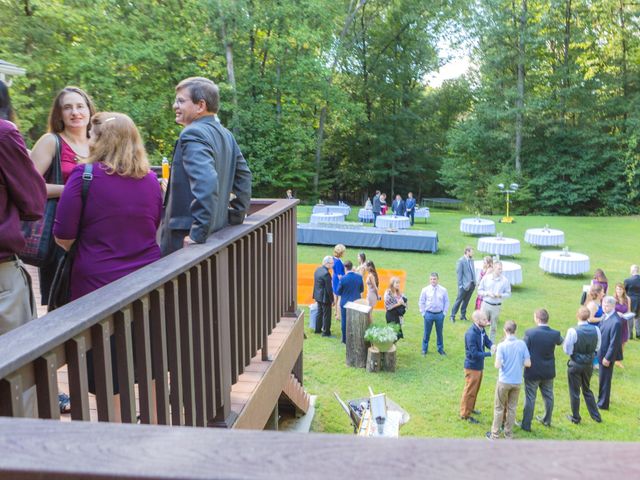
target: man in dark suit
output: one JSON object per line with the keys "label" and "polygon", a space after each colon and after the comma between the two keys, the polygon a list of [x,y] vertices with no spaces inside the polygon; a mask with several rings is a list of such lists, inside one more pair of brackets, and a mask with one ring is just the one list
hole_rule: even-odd
{"label": "man in dark suit", "polygon": [[614,297],[608,296],[603,299],[602,305],[604,312],[600,323],[601,337],[601,344],[598,352],[599,368],[599,384],[598,407],[605,410],[609,409],[611,385],[614,367],[615,362],[623,359],[622,352],[621,323],[623,320],[615,311],[615,307],[616,301]]}
{"label": "man in dark suit", "polygon": [[364,288],[362,276],[353,271],[353,266],[352,261],[348,260],[344,262],[345,274],[340,280],[338,288],[338,294],[340,297],[341,317],[342,335],[342,343],[346,343],[346,303],[360,299]]}
{"label": "man in dark suit", "polygon": [[[631,301],[631,312],[635,313],[635,337],[636,339],[640,339],[640,267],[634,264],[630,268],[630,274],[631,276],[624,281],[624,288]],[[634,319],[630,318],[628,320],[629,339],[634,338],[633,333]]]}
{"label": "man in dark suit", "polygon": [[376,190],[376,192],[372,202],[372,212],[374,216],[373,224],[375,225],[377,217],[381,214],[381,205],[380,196],[381,194],[379,190]]}
{"label": "man in dark suit", "polygon": [[466,314],[468,304],[475,288],[475,269],[473,259],[473,247],[467,246],[464,251],[464,255],[456,262],[456,272],[458,288],[457,297],[452,308],[450,316],[451,321],[455,323],[455,317],[460,307],[461,319],[467,321]]}
{"label": "man in dark suit", "polygon": [[318,314],[316,322],[315,333],[321,333],[327,337],[331,337],[331,313],[334,296],[332,286],[332,281],[329,269],[333,267],[333,256],[325,256],[321,266],[317,268],[314,274],[314,280],[313,297],[318,306]]}
{"label": "man in dark suit", "polygon": [[406,211],[405,202],[402,198],[400,194],[397,194],[395,199],[392,203],[392,211],[394,215],[399,216],[405,216]]}
{"label": "man in dark suit", "polygon": [[161,248],[164,256],[189,244],[204,243],[211,234],[230,224],[242,224],[250,203],[252,174],[232,134],[215,119],[219,104],[219,91],[215,83],[203,77],[191,77],[180,82],[176,88],[176,98],[173,106],[176,116],[176,122],[184,127],[175,146],[168,189],[165,199],[165,211],[161,229]]}
{"label": "man in dark suit", "polygon": [[553,383],[556,374],[555,363],[555,347],[562,344],[563,339],[559,331],[553,329],[548,326],[549,314],[545,309],[538,309],[534,314],[534,321],[538,326],[526,331],[523,339],[530,353],[531,359],[531,366],[526,368],[524,372],[525,388],[525,398],[521,428],[526,431],[531,431],[531,423],[533,416],[538,387],[545,402],[545,415],[535,417],[545,426],[550,427],[554,403]]}

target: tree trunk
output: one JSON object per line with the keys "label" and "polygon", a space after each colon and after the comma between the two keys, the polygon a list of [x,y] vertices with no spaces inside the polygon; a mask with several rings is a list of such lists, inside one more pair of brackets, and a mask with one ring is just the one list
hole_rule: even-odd
{"label": "tree trunk", "polygon": [[318,200],[319,190],[319,181],[321,168],[322,152],[322,147],[324,132],[324,127],[326,120],[330,91],[333,79],[333,74],[337,65],[338,59],[339,51],[347,32],[354,20],[358,10],[366,4],[367,0],[359,0],[354,9],[353,5],[356,0],[351,0],[348,13],[335,50],[333,62],[332,62],[327,80],[324,103],[321,109],[317,136],[317,140],[315,164],[315,170],[313,182],[315,200]]}
{"label": "tree trunk", "polygon": [[562,81],[563,91],[561,97],[561,116],[563,124],[566,123],[567,97],[569,88],[571,83],[570,78],[570,71],[569,67],[570,57],[571,20],[572,12],[572,0],[565,0],[565,22],[563,44],[563,76]]}
{"label": "tree trunk", "polygon": [[226,65],[228,82],[231,85],[233,94],[232,101],[234,107],[233,109],[231,126],[234,135],[238,135],[238,125],[237,116],[238,104],[233,55],[233,44],[229,39],[227,33],[226,19],[224,17],[221,3],[219,3],[221,19],[220,25],[222,41],[225,47]]}
{"label": "tree trunk", "polygon": [[527,18],[527,0],[521,0],[521,7],[518,25],[518,51],[517,74],[517,88],[516,111],[515,138],[515,169],[518,176],[521,172],[521,151],[522,147],[524,102],[525,74],[525,34]]}

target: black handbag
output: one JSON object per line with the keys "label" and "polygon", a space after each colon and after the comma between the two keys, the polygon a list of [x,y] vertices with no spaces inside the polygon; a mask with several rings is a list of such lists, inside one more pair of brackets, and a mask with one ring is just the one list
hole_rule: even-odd
{"label": "black handbag", "polygon": [[[70,302],[71,273],[78,243],[80,235],[79,231],[75,241],[69,250],[65,252],[59,260],[51,286],[48,302],[47,311],[50,312]],[[90,183],[93,177],[92,172],[93,168],[93,164],[86,164],[84,168],[82,191],[81,195],[82,205],[80,218],[82,218]]]}
{"label": "black handbag", "polygon": [[[18,255],[23,262],[37,267],[41,267],[47,265],[53,261],[55,254],[55,244],[53,234],[53,228],[58,200],[58,198],[52,198],[47,200],[43,216],[41,219],[34,221],[21,221],[22,232],[25,239],[25,246],[22,251]],[[46,184],[63,184],[63,180],[61,166],[61,145],[59,136],[55,133],[56,145],[55,154],[50,167],[45,177]]]}

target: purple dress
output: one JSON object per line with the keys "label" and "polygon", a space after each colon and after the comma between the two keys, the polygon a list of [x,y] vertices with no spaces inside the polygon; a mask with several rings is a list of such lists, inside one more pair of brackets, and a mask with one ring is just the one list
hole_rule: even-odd
{"label": "purple dress", "polygon": [[628,313],[628,304],[622,304],[616,303],[615,310],[619,315],[622,321],[621,324],[621,332],[622,344],[626,343],[629,339],[629,330],[628,323],[626,319],[622,318],[622,315]]}
{"label": "purple dress", "polygon": [[59,202],[54,227],[54,236],[63,239],[79,239],[71,276],[71,300],[74,300],[161,258],[160,249],[156,241],[156,232],[161,218],[162,206],[161,190],[155,174],[151,173],[140,179],[107,173],[104,165],[98,162],[94,166],[83,215],[81,220],[81,198],[83,165],[77,166],[70,175]]}

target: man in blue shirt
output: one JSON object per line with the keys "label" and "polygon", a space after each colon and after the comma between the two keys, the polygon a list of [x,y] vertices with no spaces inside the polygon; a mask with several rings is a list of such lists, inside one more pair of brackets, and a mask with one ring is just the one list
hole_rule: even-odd
{"label": "man in blue shirt", "polygon": [[496,353],[495,367],[499,369],[499,376],[495,392],[494,417],[491,431],[486,433],[488,439],[499,439],[499,431],[506,413],[506,420],[504,420],[504,434],[506,439],[511,439],[513,427],[515,423],[517,404],[523,376],[523,368],[531,366],[530,354],[524,341],[518,339],[515,335],[517,326],[512,320],[505,322],[504,331],[506,339],[498,345]]}
{"label": "man in blue shirt", "polygon": [[337,292],[340,297],[341,318],[342,334],[342,343],[346,343],[346,310],[345,305],[350,302],[360,299],[364,288],[362,276],[353,271],[353,266],[352,261],[348,260],[344,262],[344,267],[347,273],[340,279]]}
{"label": "man in blue shirt", "polygon": [[[467,331],[465,335],[465,360],[464,364],[465,384],[462,395],[460,409],[460,419],[473,424],[480,422],[471,415],[481,413],[475,409],[476,398],[482,381],[485,357],[490,357],[495,349],[484,329],[488,323],[487,315],[479,310],[475,310],[472,315],[473,324]],[[485,349],[490,349],[490,351],[485,351]]]}

